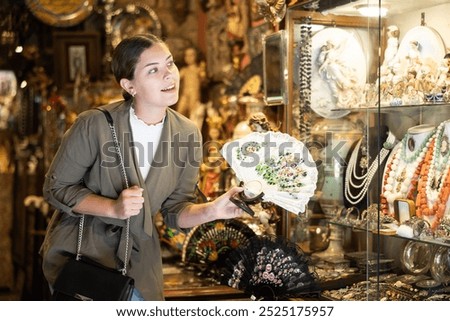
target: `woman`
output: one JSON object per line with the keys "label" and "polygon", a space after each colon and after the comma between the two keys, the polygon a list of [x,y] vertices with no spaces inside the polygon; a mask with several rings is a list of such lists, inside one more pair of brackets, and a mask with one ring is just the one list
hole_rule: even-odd
{"label": "woman", "polygon": [[123,243],[120,238],[125,219],[130,218],[130,256],[128,274],[134,278],[136,288],[132,300],[163,300],[163,278],[159,238],[151,218],[160,210],[168,226],[181,229],[188,228],[213,220],[239,217],[242,212],[228,199],[234,194],[243,190],[236,186],[212,202],[203,204],[194,204],[195,189],[202,152],[201,135],[198,128],[191,121],[168,107],[178,102],[179,73],[168,47],[158,38],[152,35],[139,35],[125,39],[116,47],[112,61],[112,71],[123,92],[124,100],[104,106],[112,115],[124,158],[130,188],[123,189],[123,179],[118,166],[111,166],[111,133],[103,113],[94,109],[82,112],[66,134],[47,174],[44,186],[44,195],[47,201],[57,209],[51,220],[42,249],[44,274],[51,287],[65,262],[68,254],[75,253],[79,218],[81,214],[86,214],[81,253],[107,266],[119,268],[123,265],[117,258],[123,257]]}

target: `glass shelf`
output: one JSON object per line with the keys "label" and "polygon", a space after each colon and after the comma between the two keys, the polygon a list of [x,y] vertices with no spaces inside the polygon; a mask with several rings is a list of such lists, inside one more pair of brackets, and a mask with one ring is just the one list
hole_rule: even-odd
{"label": "glass shelf", "polygon": [[[379,234],[385,236],[393,237],[409,241],[415,241],[432,245],[450,247],[450,239],[443,241],[442,241],[438,239],[425,239],[413,237],[413,238],[406,237],[392,233],[386,233],[381,230],[379,231],[367,229],[359,226],[355,226],[350,224],[340,223],[342,222],[329,221],[330,224],[332,224],[346,228],[350,228],[354,231],[366,232],[374,234]],[[395,232],[394,230],[391,231]]]}
{"label": "glass shelf", "polygon": [[331,111],[335,111],[337,112],[341,111],[360,112],[369,112],[374,113],[372,112],[378,113],[378,112],[382,113],[399,112],[403,113],[408,111],[415,112],[422,111],[423,109],[434,108],[439,108],[450,107],[450,103],[427,103],[419,105],[411,105],[389,106],[383,106],[379,108],[377,107],[367,107],[351,108],[331,109]]}

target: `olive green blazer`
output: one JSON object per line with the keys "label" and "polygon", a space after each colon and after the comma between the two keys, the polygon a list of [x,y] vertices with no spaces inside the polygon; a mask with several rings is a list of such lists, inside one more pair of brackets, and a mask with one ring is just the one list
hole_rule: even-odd
{"label": "olive green blazer", "polygon": [[[151,218],[161,211],[167,226],[178,229],[177,221],[179,213],[187,206],[195,201],[195,187],[198,180],[199,168],[202,157],[202,140],[200,132],[194,123],[168,107],[165,119],[160,142],[153,161],[151,169],[145,181],[140,174],[138,166],[139,160],[132,148],[139,148],[133,141],[129,120],[130,102],[120,101],[103,107],[111,113],[119,141],[130,186],[137,185],[145,189],[144,196],[144,206],[139,215],[132,217],[130,227],[130,247],[131,251],[128,267],[128,274],[135,279],[136,286],[146,300],[163,300],[163,280],[159,236]],[[124,187],[124,181],[114,149],[110,128],[103,113],[95,109],[91,109],[80,114],[75,122],[66,133],[46,175],[43,191],[45,199],[56,209],[49,224],[41,250],[43,258],[43,272],[49,284],[53,284],[68,256],[76,252],[79,215],[72,210],[77,203],[89,194],[93,193],[116,199]],[[121,227],[125,226],[125,221],[86,215],[81,253],[109,267],[121,268],[123,264],[125,245]]]}

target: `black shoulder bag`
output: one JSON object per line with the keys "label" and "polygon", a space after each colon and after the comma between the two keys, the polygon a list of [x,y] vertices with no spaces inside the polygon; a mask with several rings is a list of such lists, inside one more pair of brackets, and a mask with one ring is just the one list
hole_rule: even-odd
{"label": "black shoulder bag", "polygon": [[[134,281],[131,277],[127,276],[127,266],[129,246],[129,241],[130,219],[126,219],[126,226],[124,231],[126,235],[125,257],[123,263],[123,269],[117,270],[106,267],[89,259],[81,254],[81,246],[84,223],[84,214],[80,219],[77,246],[77,251],[76,256],[69,259],[59,275],[54,285],[54,291],[52,295],[52,300],[61,301],[77,300],[88,301],[127,301],[131,298],[134,287]],[[114,142],[115,148],[119,158],[122,173],[126,188],[130,187],[129,186],[122,155],[120,149],[112,117],[107,110],[97,108],[104,113],[110,127]]]}

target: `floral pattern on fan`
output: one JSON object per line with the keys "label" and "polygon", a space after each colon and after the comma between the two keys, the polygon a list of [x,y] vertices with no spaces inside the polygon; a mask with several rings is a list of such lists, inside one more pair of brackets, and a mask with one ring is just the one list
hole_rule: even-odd
{"label": "floral pattern on fan", "polygon": [[[251,196],[259,195],[260,191],[264,193],[262,201],[271,202],[287,210],[297,214],[305,211],[305,207],[311,197],[315,192],[318,174],[316,164],[305,145],[300,141],[285,133],[269,131],[264,133],[254,132],[237,140],[228,142],[224,145],[221,151],[224,158],[230,165],[237,177]],[[258,190],[252,190],[251,186],[258,186]]]}
{"label": "floral pattern on fan", "polygon": [[281,155],[277,158],[272,158],[268,161],[257,165],[256,170],[269,185],[277,185],[281,191],[286,191],[290,193],[296,193],[300,192],[300,189],[303,184],[304,179],[307,174],[305,170],[299,166],[301,160],[297,158],[292,153]]}

